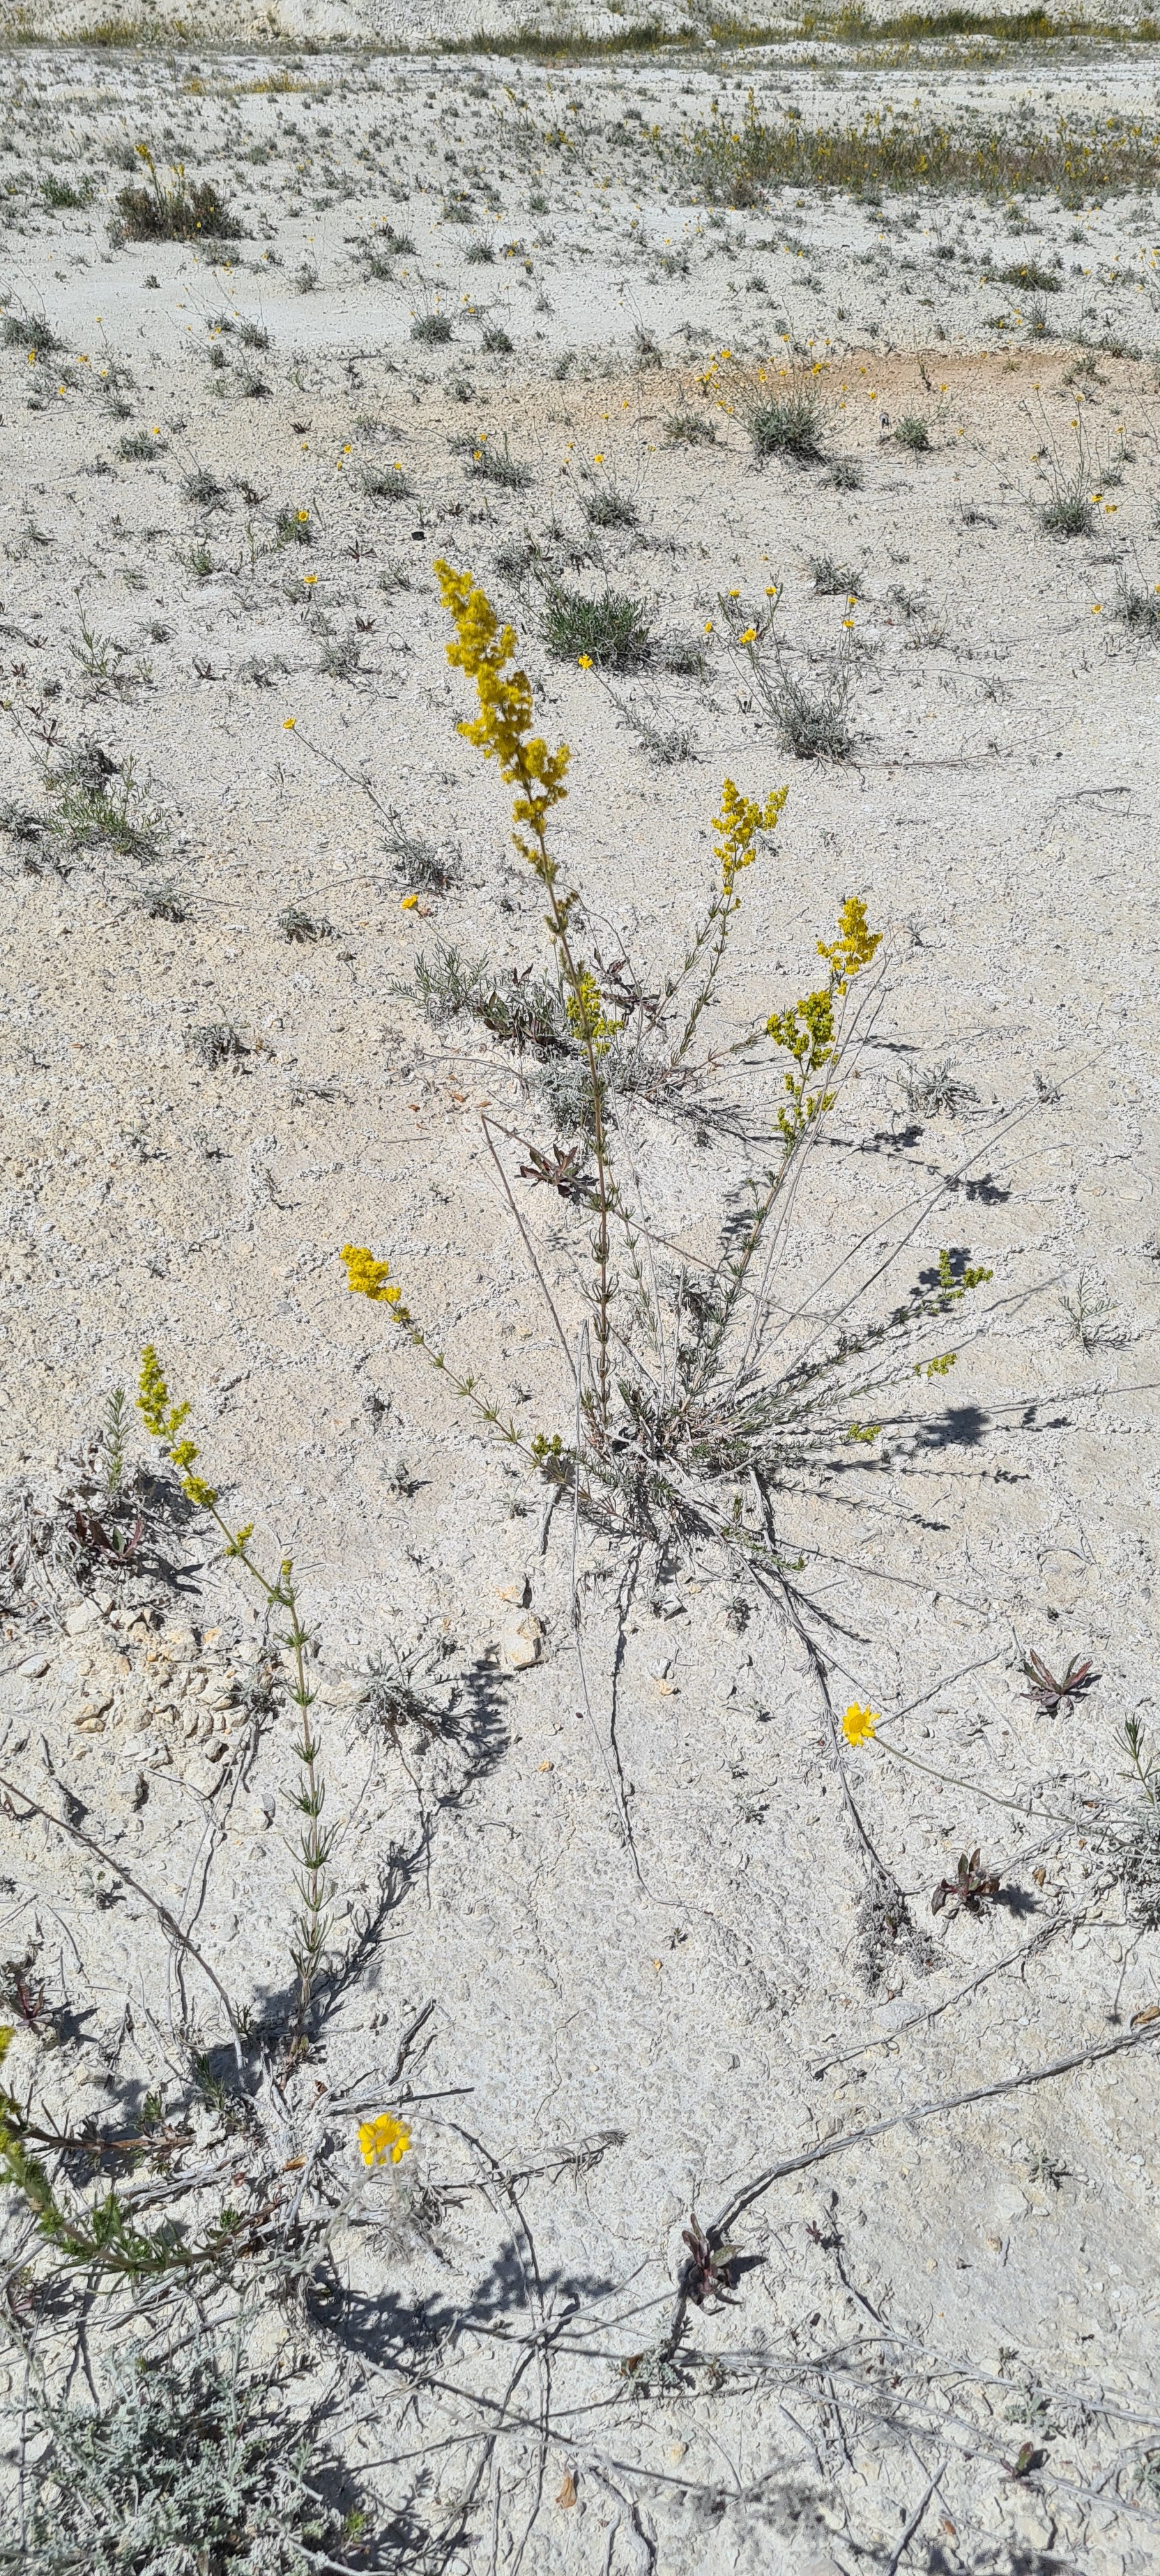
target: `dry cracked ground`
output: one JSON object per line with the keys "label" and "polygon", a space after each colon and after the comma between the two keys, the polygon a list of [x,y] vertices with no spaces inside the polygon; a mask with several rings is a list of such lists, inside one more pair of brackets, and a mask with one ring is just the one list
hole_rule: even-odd
{"label": "dry cracked ground", "polygon": [[[1155,1821],[1155,814],[1160,577],[1155,196],[1150,191],[712,185],[689,138],[732,114],[822,129],[896,104],[1026,140],[1066,113],[1148,126],[1152,54],[1094,38],[1067,45],[809,46],[597,60],[15,46],[3,57],[0,283],[5,1582],[1,1750],[6,2568],[539,2570],[1140,2576],[1160,2560],[1155,2131],[1160,1862]],[[516,628],[545,737],[572,750],[551,833],[590,990],[614,1181],[611,1438],[600,1453],[591,1085],[533,873],[510,842],[510,789],[456,728],[475,708],[432,567],[470,571]],[[753,1210],[786,1151],[786,1031],[852,896],[881,944],[845,999],[844,1049],[748,1269]],[[287,1605],[269,1602],[133,1409],[143,1346],[153,1345],[225,1521],[270,1580],[292,1558],[329,1858],[311,1880]],[[726,780],[786,804],[723,902],[713,826]],[[347,1292],[344,1244],[385,1259],[408,1312]],[[742,1342],[710,1404],[689,1396],[728,1300]],[[683,1053],[678,977],[687,1001],[723,927],[724,964]],[[201,232],[147,234],[199,188]]]}

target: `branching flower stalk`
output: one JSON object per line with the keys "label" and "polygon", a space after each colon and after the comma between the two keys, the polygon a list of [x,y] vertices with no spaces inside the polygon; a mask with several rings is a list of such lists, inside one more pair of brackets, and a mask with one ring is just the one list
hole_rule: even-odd
{"label": "branching flower stalk", "polygon": [[[608,964],[582,956],[575,917],[581,897],[561,889],[546,825],[563,796],[569,753],[533,735],[531,685],[513,664],[517,638],[466,574],[435,566],[456,628],[448,657],[475,681],[480,715],[459,727],[514,787],[515,844],[544,887],[563,1008],[554,1041],[557,1058],[572,1055],[586,1097],[564,1107],[584,1141],[548,1152],[523,1140],[522,1180],[555,1190],[583,1223],[596,1271],[577,1281],[583,1304],[595,1310],[593,1362],[556,1309],[503,1169],[501,1179],[567,1360],[578,1402],[575,1440],[541,1428],[529,1439],[448,1362],[404,1304],[387,1264],[364,1244],[344,1245],[348,1289],[381,1304],[487,1426],[576,1496],[577,1507],[608,1533],[679,1546],[703,1541],[758,1570],[786,1570],[770,1517],[770,1495],[836,1447],[878,1439],[864,1401],[891,1377],[945,1375],[955,1354],[915,1357],[914,1328],[953,1305],[990,1274],[944,1252],[932,1296],[920,1281],[884,1317],[847,1324],[853,1294],[836,1317],[803,1307],[796,1284],[793,1311],[775,1319],[771,1272],[786,1250],[798,1176],[836,1095],[838,1074],[861,1014],[847,1005],[882,943],[858,894],[841,905],[835,937],[816,943],[826,973],[817,988],[752,1027],[724,1055],[761,1074],[782,1067],[771,1166],[750,1178],[747,1219],[724,1218],[715,1259],[663,1237],[611,1167],[615,1103],[628,1097],[677,1115],[721,1067],[720,1052],[695,1062],[694,1037],[709,1003],[740,902],[740,880],[785,807],[785,788],[752,799],[727,778],[714,821],[716,872],[709,908],[676,976],[639,971],[625,953]],[[622,1252],[623,1277],[612,1275],[612,1240]],[[693,999],[673,1008],[683,984]]]}
{"label": "branching flower stalk", "polygon": [[148,1430],[177,1471],[185,1498],[214,1519],[225,1541],[225,1556],[239,1560],[260,1588],[270,1609],[285,1611],[290,1625],[279,1640],[293,1658],[290,1696],[299,1713],[300,1733],[294,1748],[301,1769],[296,1803],[302,1820],[296,1853],[299,1912],[290,1951],[298,1984],[292,2031],[293,2052],[300,2055],[305,2047],[312,1996],[322,1965],[330,1927],[329,1902],[334,1831],[324,1826],[325,1784],[319,1765],[321,1745],[309,1715],[316,1695],[307,1678],[306,1657],[312,1634],[301,1619],[290,1557],[282,1560],[275,1579],[264,1572],[251,1555],[252,1523],[234,1532],[218,1508],[219,1492],[193,1471],[200,1452],[191,1438],[180,1436],[190,1413],[189,1402],[173,1403],[154,1345],[142,1351],[137,1407]]}
{"label": "branching flower stalk", "polygon": [[544,888],[548,903],[547,923],[567,992],[568,1018],[587,1059],[597,1184],[595,1337],[596,1359],[595,1437],[599,1449],[607,1445],[610,1402],[610,1309],[611,1305],[610,1214],[615,1194],[609,1171],[601,1058],[618,1024],[605,1018],[596,979],[574,952],[569,926],[578,895],[560,892],[558,866],[548,847],[546,823],[549,812],[566,798],[565,778],[571,753],[564,743],[551,752],[543,738],[534,735],[531,685],[522,668],[509,669],[518,646],[514,628],[500,623],[484,591],[440,558],[434,563],[443,602],[453,618],[456,638],[446,647],[448,660],[476,684],[479,717],[459,723],[459,732],[497,762],[504,781],[518,790],[513,801],[514,843]]}
{"label": "branching flower stalk", "polygon": [[722,885],[690,955],[696,956],[709,938],[711,942],[704,978],[690,1010],[676,1054],[677,1063],[685,1057],[702,1013],[710,998],[725,951],[731,921],[741,902],[736,878],[757,857],[756,836],[774,831],[788,795],[788,785],[769,793],[764,803],[746,798],[729,777],[723,783],[720,815],[713,818],[716,855],[721,868]]}

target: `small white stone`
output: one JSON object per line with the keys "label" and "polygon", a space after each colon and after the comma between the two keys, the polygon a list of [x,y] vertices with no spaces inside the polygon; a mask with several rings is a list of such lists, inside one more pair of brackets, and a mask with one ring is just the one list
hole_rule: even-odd
{"label": "small white stone", "polygon": [[534,1613],[526,1612],[521,1618],[506,1625],[499,1636],[499,1651],[501,1664],[510,1671],[520,1671],[533,1666],[539,1659],[543,1635],[541,1625]]}
{"label": "small white stone", "polygon": [[68,1636],[77,1636],[100,1624],[100,1613],[94,1601],[86,1601],[77,1605],[65,1614],[64,1627]]}

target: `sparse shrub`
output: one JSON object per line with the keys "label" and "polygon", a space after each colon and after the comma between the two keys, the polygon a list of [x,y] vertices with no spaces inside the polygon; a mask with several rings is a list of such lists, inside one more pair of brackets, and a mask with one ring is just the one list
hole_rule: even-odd
{"label": "sparse shrub", "polygon": [[610,478],[596,484],[582,494],[582,508],[590,524],[599,527],[629,529],[639,526],[639,512],[633,499]]}
{"label": "sparse shrub", "polygon": [[409,234],[397,232],[388,221],[369,241],[361,245],[357,253],[370,275],[378,279],[387,279],[393,275],[393,259],[399,255],[414,255],[415,243]]}
{"label": "sparse shrub", "polygon": [[828,667],[807,677],[781,666],[770,686],[769,703],[780,746],[800,759],[845,760],[854,744],[849,719],[852,679],[848,657],[838,653],[833,656]]}
{"label": "sparse shrub", "polygon": [[552,582],[546,587],[543,632],[548,649],[560,659],[580,660],[586,657],[598,667],[624,671],[647,661],[650,644],[649,622],[643,601],[610,589],[594,597]]}
{"label": "sparse shrub", "polygon": [[93,192],[93,182],[86,179],[76,183],[53,173],[41,178],[41,192],[46,206],[53,210],[81,209],[88,205]]}
{"label": "sparse shrub", "polygon": [[483,329],[481,346],[487,354],[512,354],[514,350],[514,343],[505,329],[499,324],[489,324]]}
{"label": "sparse shrub", "polygon": [[482,958],[469,964],[452,945],[436,947],[430,959],[421,953],[416,957],[413,987],[401,986],[400,991],[413,990],[432,1026],[444,1026],[458,1016],[469,1015],[521,1055],[528,1051],[538,1057],[571,1052],[568,1024],[560,994],[545,978],[511,970],[497,975]]}
{"label": "sparse shrub", "polygon": [[716,424],[706,415],[681,407],[669,414],[665,423],[665,444],[670,445],[703,445],[718,444]]}
{"label": "sparse shrub", "polygon": [[895,443],[917,453],[928,452],[931,442],[928,424],[921,415],[905,415],[898,422],[892,433]]}
{"label": "sparse shrub", "polygon": [[131,1418],[124,1391],[116,1388],[107,1399],[97,1426],[84,1436],[54,1477],[37,1484],[20,1475],[0,1491],[0,1595],[8,1611],[58,1613],[71,1597],[89,1590],[94,1582],[125,1573],[136,1564],[148,1533],[152,1510],[147,1479],[127,1462],[126,1443]]}
{"label": "sparse shrub", "polygon": [[1094,535],[1097,524],[1094,505],[1083,478],[1078,477],[1065,484],[1060,483],[1046,502],[1040,506],[1038,514],[1040,526],[1047,533],[1058,534],[1068,538]]}
{"label": "sparse shrub", "polygon": [[924,1117],[944,1115],[953,1117],[978,1100],[978,1091],[957,1076],[948,1061],[924,1070],[912,1070],[904,1077],[904,1092],[908,1109]]}
{"label": "sparse shrub", "polygon": [[215,509],[223,505],[227,496],[224,488],[210,469],[198,466],[185,476],[181,487],[183,498],[192,505],[204,509]]}
{"label": "sparse shrub", "polygon": [[217,1021],[193,1026],[186,1037],[187,1050],[196,1062],[208,1070],[213,1070],[224,1064],[242,1058],[247,1052],[244,1040],[231,1022]]}
{"label": "sparse shrub", "polygon": [[721,632],[729,651],[746,671],[754,693],[772,724],[781,747],[801,759],[844,760],[854,745],[850,716],[857,652],[852,616],[845,618],[839,643],[803,667],[791,659],[777,631],[776,621],[784,593],[774,584],[767,591],[768,608],[751,614],[738,597],[720,593]]}
{"label": "sparse shrub", "polygon": [[209,181],[188,184],[181,168],[174,170],[170,186],[163,184],[149,147],[140,143],[135,150],[148,175],[148,184],[121,188],[116,199],[121,238],[143,242],[164,239],[185,241],[205,236],[223,239],[237,239],[243,227]]}
{"label": "sparse shrub", "polygon": [[125,434],[118,442],[118,454],[125,461],[151,461],[156,455],[165,452],[166,442],[157,434],[144,428]]}
{"label": "sparse shrub", "polygon": [[510,455],[506,431],[498,441],[489,437],[488,432],[478,432],[473,436],[457,438],[452,442],[454,451],[465,456],[469,473],[473,479],[488,482],[500,488],[520,490],[529,488],[533,481],[533,470],[529,464]]}
{"label": "sparse shrub", "polygon": [[277,512],[274,525],[275,543],[279,546],[312,544],[314,540],[314,530],[309,509],[302,506],[283,505]]}
{"label": "sparse shrub", "polygon": [[708,670],[708,657],[703,639],[695,635],[674,634],[664,639],[658,648],[659,656],[665,670],[676,676],[703,679]]}
{"label": "sparse shrub", "polygon": [[427,345],[445,345],[453,339],[453,332],[450,318],[442,312],[435,311],[415,316],[411,324],[410,336],[412,340]]}
{"label": "sparse shrub", "polygon": [[317,668],[322,675],[349,681],[357,675],[361,665],[363,646],[358,634],[350,633],[344,636],[325,639],[320,648]]}
{"label": "sparse shrub", "polygon": [[[678,1255],[661,1259],[661,1238],[617,1154],[615,1101],[625,1089],[667,1111],[697,1086],[696,1034],[715,989],[746,869],[758,859],[760,839],[775,830],[787,790],[751,800],[726,780],[714,824],[717,868],[706,917],[689,938],[680,970],[641,981],[619,950],[607,968],[580,891],[565,886],[547,836],[547,817],[564,796],[568,746],[550,747],[536,735],[531,685],[515,664],[516,640],[469,578],[440,561],[435,568],[455,627],[449,658],[475,682],[479,714],[461,728],[498,765],[515,799],[516,845],[545,897],[555,979],[544,987],[555,1043],[545,1050],[538,1088],[552,1131],[542,1144],[518,1136],[519,1178],[547,1195],[558,1280],[550,1311],[565,1359],[561,1428],[527,1434],[485,1397],[471,1371],[459,1372],[409,1309],[387,1261],[352,1243],[343,1248],[350,1289],[384,1305],[385,1318],[434,1364],[477,1420],[530,1460],[605,1534],[713,1557],[736,1581],[772,1580],[777,1551],[771,1507],[742,1522],[739,1492],[769,1497],[831,1442],[877,1439],[878,1427],[857,1418],[868,1386],[947,1374],[955,1353],[915,1354],[915,1327],[934,1328],[986,1274],[955,1267],[951,1256],[879,1325],[821,1327],[815,1312],[801,1316],[800,1348],[785,1346],[783,1288],[762,1288],[764,1249],[791,1176],[833,1104],[853,992],[880,944],[857,897],[842,905],[836,939],[817,943],[826,971],[818,990],[733,1040],[735,1055],[768,1041],[783,1075],[775,1152],[744,1210],[727,1216],[719,1261],[690,1270]],[[486,968],[446,954],[425,972],[441,1009],[481,1011],[499,989]],[[575,1212],[575,1230],[565,1235],[559,1201]],[[568,1244],[575,1263],[560,1275],[558,1254]],[[647,1233],[654,1251],[643,1265],[636,1249]],[[585,1317],[581,1339],[563,1313]]]}
{"label": "sparse shrub", "polygon": [[1121,571],[1117,577],[1117,613],[1124,623],[1134,629],[1153,636],[1160,633],[1160,584],[1150,588],[1141,582],[1130,582]]}
{"label": "sparse shrub", "polygon": [[1124,1338],[1122,1327],[1117,1321],[1118,1307],[1097,1274],[1088,1267],[1080,1267],[1073,1293],[1060,1295],[1059,1306],[1070,1333],[1086,1356],[1100,1348],[1116,1344]]}
{"label": "sparse shrub", "polygon": [[1069,463],[1061,459],[1040,399],[1038,409],[1045,433],[1038,460],[1045,463],[1051,496],[1037,507],[1037,516],[1042,530],[1068,538],[1094,535],[1098,523],[1092,489],[1115,473],[1111,459],[1101,461],[1092,443],[1082,406],[1071,424],[1074,435],[1074,451]]}
{"label": "sparse shrub", "polygon": [[999,281],[1027,293],[1034,291],[1040,294],[1059,293],[1064,281],[1059,273],[1032,259],[1024,263],[1014,263],[996,272]]}
{"label": "sparse shrub", "polygon": [[141,907],[147,917],[177,924],[187,920],[189,912],[188,900],[180,889],[169,880],[163,880],[144,886],[141,896]]}
{"label": "sparse shrub", "polygon": [[237,326],[237,335],[242,345],[255,350],[266,351],[270,346],[270,333],[265,326],[251,319],[242,319]]}
{"label": "sparse shrub", "polygon": [[325,2466],[316,2422],[290,2432],[285,2391],[272,2376],[249,2370],[236,2347],[223,2355],[202,2351],[191,2358],[124,2358],[96,2406],[44,2403],[37,2409],[27,2471],[27,2569],[39,2576],[58,2576],[81,2566],[92,2576],[199,2576],[212,2565],[216,2576],[307,2576],[316,2566],[341,2564],[331,2553],[343,2543],[343,2517],[319,2493]]}
{"label": "sparse shrub", "polygon": [[854,491],[862,490],[864,479],[863,470],[857,459],[845,458],[833,458],[829,464],[826,479],[835,489]]}
{"label": "sparse shrub", "polygon": [[852,595],[857,593],[861,576],[851,568],[838,564],[830,554],[810,557],[809,567],[815,591],[820,596]]}
{"label": "sparse shrub", "polygon": [[60,339],[44,317],[9,312],[3,317],[2,336],[4,346],[35,353],[37,357],[51,354],[62,346]]}
{"label": "sparse shrub", "polygon": [[495,260],[495,249],[490,239],[481,237],[468,244],[465,249],[464,256],[467,264],[493,264]]}
{"label": "sparse shrub", "polygon": [[786,392],[769,397],[754,408],[747,423],[755,454],[760,460],[783,454],[803,464],[821,460],[826,416],[824,404],[815,379],[807,373],[788,383]]}
{"label": "sparse shrub", "polygon": [[290,903],[278,912],[277,925],[283,937],[292,944],[312,944],[330,939],[335,935],[333,926],[325,917],[313,915],[298,903]]}
{"label": "sparse shrub", "polygon": [[142,858],[154,854],[159,836],[159,822],[142,801],[132,760],[119,764],[91,739],[84,736],[47,774],[47,784],[56,801],[49,829],[70,849],[109,847],[125,857]]}
{"label": "sparse shrub", "polygon": [[401,462],[396,462],[389,467],[373,462],[360,467],[358,484],[367,497],[390,502],[414,500],[415,495],[414,486]]}

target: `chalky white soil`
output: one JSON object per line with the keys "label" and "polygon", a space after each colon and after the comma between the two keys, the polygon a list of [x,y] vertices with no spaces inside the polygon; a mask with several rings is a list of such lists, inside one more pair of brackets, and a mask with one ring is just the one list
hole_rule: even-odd
{"label": "chalky white soil", "polygon": [[[492,2570],[1145,2571],[1160,2559],[1155,2143],[1157,1936],[1122,1883],[1127,1716],[1154,1725],[1157,641],[1157,204],[813,198],[718,213],[649,140],[755,87],[818,119],[886,100],[1152,113],[1148,55],[1042,52],[874,67],[846,55],[540,68],[509,59],[18,49],[2,58],[0,292],[26,330],[0,353],[0,745],[3,761],[3,1474],[41,1499],[154,1341],[232,1522],[253,1520],[264,1563],[292,1554],[309,1619],[334,1863],[333,1962],[312,2053],[239,2141],[235,2202],[285,2208],[295,2158],[323,2147],[340,2206],[314,2298],[260,2311],[254,2346],[286,2366],[294,2406],[325,2390],[334,2440],[397,2535],[372,2563]],[[414,995],[419,957],[545,969],[542,895],[509,845],[506,792],[454,727],[470,709],[431,572],[438,554],[474,571],[519,628],[545,731],[574,753],[555,844],[606,962],[625,944],[649,983],[676,968],[709,889],[720,782],[790,789],[777,837],[745,876],[699,1115],[622,1110],[618,1148],[664,1238],[702,1257],[775,1149],[780,1070],[764,1045],[740,1071],[728,1044],[808,988],[847,894],[883,933],[865,1042],[796,1201],[777,1276],[784,1315],[886,1314],[946,1246],[994,1274],[943,1328],[956,1368],[880,1397],[884,1431],[778,1497],[777,1530],[837,1706],[871,1705],[925,1774],[873,1748],[844,1757],[866,1833],[909,1900],[913,1936],[882,1929],[802,1633],[719,1563],[577,1539],[584,1693],[571,1618],[573,1525],[526,1460],[485,1437],[387,1312],[346,1294],[342,1243],[388,1257],[415,1318],[524,1430],[573,1435],[570,1382],[478,1113],[577,1333],[564,1256],[584,1226],[518,1169],[554,1132],[536,1072],[465,1016],[433,1027]],[[134,2124],[150,2091],[211,2165],[222,2113],[191,2086],[192,2051],[231,2071],[215,1993],[120,1870],[169,1908],[255,2026],[284,2027],[292,1976],[293,1710],[253,1711],[264,1624],[203,1515],[168,1512],[127,1577],[7,1585],[0,1731],[0,1951],[44,1985],[59,2045],[18,2020],[5,2078],[58,2121]],[[806,681],[853,635],[852,752],[827,764],[782,750],[728,635],[776,581],[786,654]],[[233,255],[109,239],[122,158],[138,143],[218,186],[246,227]],[[525,531],[571,583],[630,591],[655,636],[649,665],[609,683],[547,653]],[[692,2307],[675,2356],[657,2362],[693,2206],[706,2225],[768,2167],[878,2122],[883,2134],[774,2184],[737,2220],[733,2303]],[[824,460],[754,462],[747,416],[794,347],[823,366]],[[442,1734],[376,1732],[359,1697],[390,1644],[429,1655]],[[1027,1652],[1094,1659],[1095,1688],[1049,1718],[1024,1696]],[[399,2167],[364,2176],[356,2120],[407,2096],[414,2145]],[[936,1884],[977,1844],[1001,1888],[982,1916],[931,1914]],[[138,834],[129,848],[67,828],[78,757]],[[1098,496],[1093,537],[1046,535],[1036,513],[1074,473]],[[22,2313],[4,2361],[13,2426],[49,2324]],[[1060,277],[1040,339],[1004,270],[1033,258]],[[1071,2070],[916,2123],[906,2113],[1063,2062]],[[635,521],[591,536],[584,505],[612,483]],[[446,894],[417,884],[408,838],[455,862]],[[531,470],[521,487],[472,471],[481,439]],[[86,206],[49,209],[51,176],[94,182]],[[26,2259],[27,2216],[10,2194],[5,2261]],[[292,905],[331,935],[294,942],[278,920]],[[716,434],[670,444],[679,411]],[[433,2003],[400,2076],[399,2040]]]}

